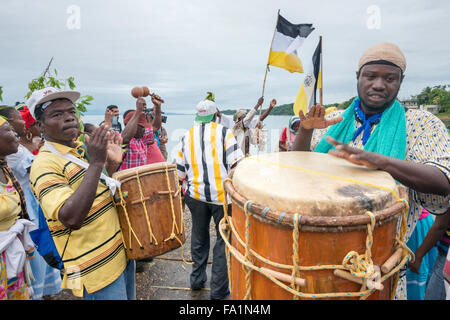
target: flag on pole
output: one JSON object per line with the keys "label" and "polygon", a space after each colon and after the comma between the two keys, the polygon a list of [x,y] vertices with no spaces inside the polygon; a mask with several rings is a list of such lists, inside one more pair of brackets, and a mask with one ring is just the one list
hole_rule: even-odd
{"label": "flag on pole", "polygon": [[320,39],[312,57],[312,63],[308,72],[305,76],[300,89],[298,93],[297,97],[293,106],[293,111],[295,115],[298,115],[301,109],[305,115],[313,105],[317,104],[316,93],[317,89],[322,88],[322,39]]}
{"label": "flag on pole", "polygon": [[278,15],[278,20],[269,56],[268,65],[276,66],[285,69],[292,73],[294,72],[303,73],[303,67],[301,61],[297,55],[297,51],[302,45],[304,41],[314,29],[311,24],[293,24],[291,23],[279,14]]}

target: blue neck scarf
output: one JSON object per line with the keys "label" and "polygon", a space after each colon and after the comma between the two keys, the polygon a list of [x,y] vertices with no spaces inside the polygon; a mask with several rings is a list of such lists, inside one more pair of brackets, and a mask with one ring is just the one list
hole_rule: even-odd
{"label": "blue neck scarf", "polygon": [[354,105],[355,113],[357,117],[360,121],[361,119],[362,124],[356,131],[352,138],[353,143],[356,139],[361,133],[363,130],[363,134],[362,141],[364,146],[365,146],[370,137],[372,125],[377,124],[381,119],[383,113],[378,113],[371,116],[367,119],[365,114],[361,108],[360,105],[360,100],[356,98]]}
{"label": "blue neck scarf", "polygon": [[[406,153],[406,120],[404,108],[396,99],[391,106],[382,113],[378,124],[371,134],[370,131],[370,124],[368,131],[369,136],[367,142],[364,146],[364,150],[374,152],[404,160]],[[325,136],[330,136],[339,141],[349,144],[355,136],[355,131],[357,131],[355,127],[356,111],[355,105],[360,103],[358,96],[342,115],[345,119],[330,127],[320,141],[314,150],[314,152],[328,153],[329,149],[330,150],[335,148],[325,140]],[[361,131],[364,130],[364,124],[361,128]]]}

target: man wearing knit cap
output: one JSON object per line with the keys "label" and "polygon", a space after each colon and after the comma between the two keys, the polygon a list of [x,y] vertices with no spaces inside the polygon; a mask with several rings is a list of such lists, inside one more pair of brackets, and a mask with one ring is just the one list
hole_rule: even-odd
{"label": "man wearing knit cap", "polygon": [[[226,256],[225,251],[225,243],[219,233],[219,222],[224,216],[225,193],[223,187],[223,182],[234,165],[244,157],[231,130],[215,122],[217,107],[210,94],[208,97],[196,105],[196,123],[182,138],[178,146],[175,156],[175,161],[179,178],[185,180],[187,184],[185,202],[189,209],[192,217],[191,248],[191,255],[194,262],[190,276],[190,285],[192,290],[199,290],[205,287],[207,279],[206,269],[208,260],[210,245],[210,225],[211,217],[214,221],[216,232],[216,240],[213,250],[213,254],[210,285],[211,289],[210,293],[211,299],[222,299],[228,296],[229,292]],[[228,213],[231,214],[231,205],[228,205]]]}
{"label": "man wearing knit cap", "polygon": [[[399,47],[391,43],[379,43],[365,51],[361,57],[356,74],[358,95],[346,110],[338,110],[325,117],[325,108],[320,105],[313,106],[306,116],[300,111],[301,126],[294,143],[294,150],[326,153],[369,168],[386,171],[398,182],[407,188],[409,203],[407,218],[407,230],[404,241],[408,241],[424,208],[433,214],[439,215],[445,213],[449,207],[450,194],[450,139],[444,124],[431,113],[421,110],[407,109],[396,99],[406,72],[406,59]],[[403,271],[400,275],[400,280],[395,292],[395,299],[406,299],[406,282]],[[444,252],[441,257],[445,259]]]}

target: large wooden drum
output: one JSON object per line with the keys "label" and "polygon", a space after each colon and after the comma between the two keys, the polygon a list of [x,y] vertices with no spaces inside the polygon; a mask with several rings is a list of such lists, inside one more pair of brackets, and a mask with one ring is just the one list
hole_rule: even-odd
{"label": "large wooden drum", "polygon": [[[406,264],[408,258],[396,239],[402,218],[407,206],[405,189],[399,187],[391,176],[386,172],[364,168],[326,154],[303,152],[286,152],[268,154],[247,158],[240,162],[223,185],[232,202],[232,216],[226,215],[221,224],[221,235],[226,239],[231,293],[232,299],[361,299],[391,299],[392,289],[402,263]],[[390,257],[398,255],[394,266],[381,268]]]}
{"label": "large wooden drum", "polygon": [[177,180],[176,165],[164,163],[157,163],[121,171],[114,173],[113,178],[121,181],[121,186],[114,197],[116,206],[118,209],[120,222],[125,244],[127,257],[135,260],[157,256],[180,247],[185,241],[183,213],[181,202],[181,189]]}

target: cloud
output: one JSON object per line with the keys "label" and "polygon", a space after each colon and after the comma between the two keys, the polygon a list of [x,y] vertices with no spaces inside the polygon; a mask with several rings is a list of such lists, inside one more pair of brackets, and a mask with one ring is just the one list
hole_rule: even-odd
{"label": "cloud", "polygon": [[[402,86],[401,97],[417,93],[425,86],[450,83],[448,74],[450,46],[448,39],[449,22],[446,16],[450,8],[448,2],[400,1],[285,1],[269,2],[252,0],[234,1],[171,0],[163,1],[49,1],[6,0],[0,3],[0,48],[2,55],[0,66],[0,84],[4,89],[4,102],[12,103],[23,98],[27,90],[27,82],[40,75],[50,59],[54,57],[53,67],[57,69],[62,77],[74,76],[77,87],[83,94],[93,95],[95,99],[90,112],[102,113],[106,105],[113,103],[125,108],[134,107],[135,103],[129,92],[134,85],[146,85],[164,97],[166,111],[182,110],[191,111],[208,90],[215,92],[219,104],[224,108],[252,107],[262,92],[263,79],[275,22],[277,10],[292,23],[313,23],[316,29],[309,37],[299,54],[306,69],[319,35],[323,36],[324,74],[324,103],[342,102],[356,94],[355,70],[361,53],[369,46],[380,41],[393,41],[404,50],[408,63],[407,76]],[[280,104],[293,102],[304,76],[273,67],[268,75],[265,94],[266,101],[275,96]],[[80,9],[80,29],[69,30],[66,23],[70,16],[66,8],[76,4]],[[370,16],[366,9],[373,5],[378,6],[380,14],[380,29],[369,29],[366,24]]]}

